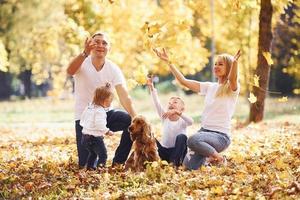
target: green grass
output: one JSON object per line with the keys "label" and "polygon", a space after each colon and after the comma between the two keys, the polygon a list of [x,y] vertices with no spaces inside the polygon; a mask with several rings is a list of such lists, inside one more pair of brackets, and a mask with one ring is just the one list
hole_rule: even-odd
{"label": "green grass", "polygon": [[[74,114],[73,108],[74,106],[74,99],[64,100],[55,100],[48,98],[44,98],[42,99],[38,99],[19,101],[8,101],[0,102],[0,124],[10,125],[24,123],[59,123],[66,124],[70,123],[73,124]],[[296,118],[300,113],[300,98],[289,99],[288,102],[280,103],[276,98],[267,98],[265,104],[265,120],[291,120],[295,122],[300,119]],[[201,113],[203,109],[203,97],[195,94],[191,95],[186,95],[182,92],[177,93],[173,92],[166,94],[159,94],[162,105],[167,105],[168,100],[171,96],[178,95],[182,97],[186,103],[186,114],[194,118],[196,122],[200,121]],[[151,122],[158,122],[159,120],[155,111],[151,98],[146,89],[141,89],[133,91],[131,94],[133,101],[134,107],[138,113],[146,116]],[[245,121],[249,115],[249,103],[246,98],[242,96],[239,99],[234,117],[237,121]],[[118,101],[114,101],[114,107],[120,107]]]}

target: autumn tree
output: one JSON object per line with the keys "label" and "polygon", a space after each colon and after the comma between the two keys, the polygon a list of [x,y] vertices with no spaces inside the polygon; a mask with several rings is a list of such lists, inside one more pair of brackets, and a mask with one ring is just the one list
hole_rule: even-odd
{"label": "autumn tree", "polygon": [[271,0],[261,0],[261,7],[259,17],[259,25],[258,54],[257,67],[255,72],[259,77],[259,87],[254,87],[253,94],[257,97],[257,101],[250,106],[250,113],[249,120],[254,122],[258,122],[263,120],[265,99],[266,95],[266,91],[268,87],[270,67],[270,64],[262,53],[270,52],[272,37],[272,18],[273,10]]}

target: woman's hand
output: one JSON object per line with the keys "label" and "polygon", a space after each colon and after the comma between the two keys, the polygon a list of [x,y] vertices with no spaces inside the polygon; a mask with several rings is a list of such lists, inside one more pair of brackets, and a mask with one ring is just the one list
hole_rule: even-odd
{"label": "woman's hand", "polygon": [[165,49],[164,47],[162,50],[162,52],[160,52],[156,49],[153,49],[153,50],[159,58],[169,63],[169,58]]}
{"label": "woman's hand", "polygon": [[238,74],[238,65],[237,67],[238,60],[241,55],[241,51],[239,49],[238,51],[234,56],[232,64],[230,71],[228,75],[229,84],[232,91],[236,91],[238,86],[237,82]]}
{"label": "woman's hand", "polygon": [[233,63],[237,63],[239,58],[241,55],[241,50],[237,50],[239,51],[235,54],[233,61]]}

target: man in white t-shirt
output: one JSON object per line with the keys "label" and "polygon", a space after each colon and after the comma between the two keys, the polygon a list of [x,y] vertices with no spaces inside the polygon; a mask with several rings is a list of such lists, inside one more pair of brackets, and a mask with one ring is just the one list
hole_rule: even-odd
{"label": "man in white t-shirt", "polygon": [[[120,143],[115,153],[113,164],[122,164],[126,161],[131,148],[132,144],[128,130],[128,127],[131,123],[131,117],[134,117],[136,114],[133,108],[131,99],[126,88],[125,78],[119,67],[113,62],[106,58],[107,53],[110,47],[108,37],[104,34],[99,32],[94,34],[91,38],[86,40],[85,43],[84,51],[72,60],[67,70],[68,74],[73,76],[75,81],[75,123],[77,147],[78,155],[79,167],[84,167],[86,164],[88,168],[93,168],[96,162],[96,155],[90,154],[81,144],[82,132],[82,128],[80,125],[80,117],[85,107],[92,101],[93,93],[97,87],[106,85],[108,83],[115,89],[119,98],[121,104],[127,112],[111,109],[107,113],[107,127],[112,131],[123,131]],[[88,159],[89,156],[95,157],[95,159]],[[87,160],[91,161],[87,164]]]}

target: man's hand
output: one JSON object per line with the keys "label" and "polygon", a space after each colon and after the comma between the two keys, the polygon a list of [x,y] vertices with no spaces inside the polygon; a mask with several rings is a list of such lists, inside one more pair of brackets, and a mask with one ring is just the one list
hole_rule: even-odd
{"label": "man's hand", "polygon": [[96,44],[94,43],[92,38],[86,38],[84,48],[84,53],[87,55],[89,55],[93,48],[95,48]]}

